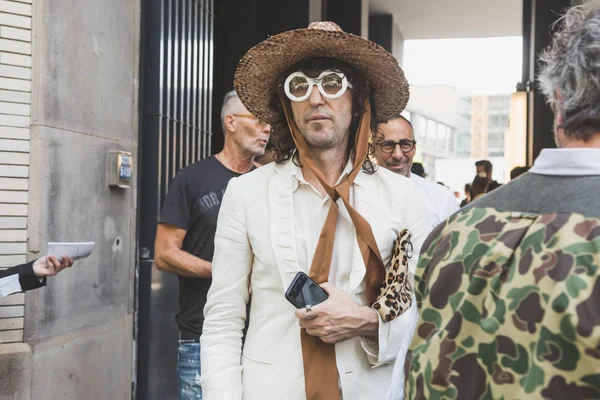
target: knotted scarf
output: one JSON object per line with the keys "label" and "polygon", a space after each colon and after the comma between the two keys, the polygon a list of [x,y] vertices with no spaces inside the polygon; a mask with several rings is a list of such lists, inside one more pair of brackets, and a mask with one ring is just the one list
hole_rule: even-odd
{"label": "knotted scarf", "polygon": [[[369,304],[373,304],[376,300],[385,276],[385,270],[379,250],[370,225],[355,209],[349,202],[350,189],[367,155],[370,131],[371,108],[369,100],[365,100],[365,110],[360,119],[355,141],[353,168],[347,177],[334,187],[327,183],[322,173],[314,162],[309,148],[295,121],[287,99],[281,94],[281,101],[290,131],[297,148],[304,167],[310,168],[332,201],[318,241],[308,276],[319,284],[328,281],[338,214],[337,200],[341,198],[350,216],[356,230],[357,241],[366,268],[365,279]],[[318,337],[309,335],[302,328],[301,337],[306,393],[307,400],[340,400],[340,392],[334,345],[325,343]]]}

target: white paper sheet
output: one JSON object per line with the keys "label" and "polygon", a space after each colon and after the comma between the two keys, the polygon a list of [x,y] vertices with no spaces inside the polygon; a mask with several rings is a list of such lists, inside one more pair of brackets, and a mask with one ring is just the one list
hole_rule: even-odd
{"label": "white paper sheet", "polygon": [[95,242],[74,242],[70,243],[66,242],[48,242],[48,247],[47,256],[53,255],[58,259],[65,255],[70,258],[76,260],[88,257],[94,250]]}
{"label": "white paper sheet", "polygon": [[21,292],[21,288],[18,274],[14,274],[0,279],[0,298],[5,297],[14,293]]}

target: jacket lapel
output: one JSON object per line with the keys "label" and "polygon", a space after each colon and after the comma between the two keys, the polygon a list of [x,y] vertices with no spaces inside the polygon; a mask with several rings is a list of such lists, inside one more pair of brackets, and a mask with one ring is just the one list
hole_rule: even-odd
{"label": "jacket lapel", "polygon": [[291,175],[291,171],[292,165],[291,160],[283,164],[277,165],[274,168],[276,173],[269,178],[268,191],[268,196],[270,208],[271,236],[272,245],[280,274],[284,292],[288,288],[296,273],[300,270],[297,256],[294,226],[293,205],[293,185],[294,181]]}

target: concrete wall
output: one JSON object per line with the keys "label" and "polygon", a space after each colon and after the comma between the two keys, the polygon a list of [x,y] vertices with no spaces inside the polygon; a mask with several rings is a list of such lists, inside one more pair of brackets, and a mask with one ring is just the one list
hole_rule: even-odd
{"label": "concrete wall", "polygon": [[25,294],[24,344],[4,351],[0,344],[0,362],[11,361],[10,372],[13,392],[0,392],[0,397],[10,399],[130,399],[133,370],[133,318],[136,253],[136,189],[113,189],[108,187],[107,158],[109,150],[133,151],[135,165],[137,157],[139,31],[140,0],[65,0],[33,2],[32,93],[29,182],[28,237],[28,258],[33,259],[46,251],[46,241],[96,241],[96,249],[90,258],[80,261],[71,269],[49,280],[48,287]]}

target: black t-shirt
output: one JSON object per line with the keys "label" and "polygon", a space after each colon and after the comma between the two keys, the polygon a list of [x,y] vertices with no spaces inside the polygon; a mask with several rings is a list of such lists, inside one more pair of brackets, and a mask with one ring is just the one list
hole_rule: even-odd
{"label": "black t-shirt", "polygon": [[[218,215],[224,192],[230,179],[241,175],[226,168],[214,157],[209,157],[180,170],[171,184],[161,211],[159,223],[171,224],[187,231],[181,249],[201,259],[211,262],[214,254],[214,240]],[[202,334],[203,312],[211,279],[183,277],[179,275],[179,312],[175,318],[183,338],[188,339],[198,338]]]}
{"label": "black t-shirt", "polygon": [[495,180],[489,182],[488,187],[486,193],[488,193],[498,188],[503,185],[500,184]]}

